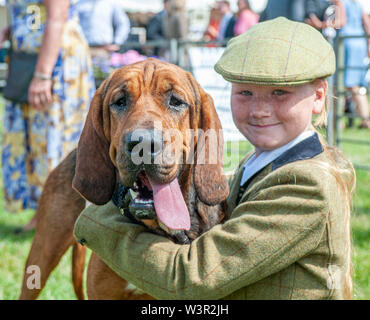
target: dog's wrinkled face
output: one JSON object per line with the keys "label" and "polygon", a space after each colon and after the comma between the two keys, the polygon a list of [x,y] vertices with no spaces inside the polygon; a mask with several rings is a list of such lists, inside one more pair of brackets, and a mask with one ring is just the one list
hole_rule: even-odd
{"label": "dog's wrinkled face", "polygon": [[121,181],[125,186],[132,186],[135,181],[139,172],[144,171],[153,180],[159,183],[168,183],[178,176],[182,156],[186,158],[191,147],[191,137],[187,137],[185,133],[195,125],[190,122],[195,122],[193,118],[196,113],[196,98],[192,87],[184,71],[172,65],[157,63],[146,64],[137,64],[127,69],[123,68],[115,72],[109,82],[108,91],[105,98],[105,103],[109,106],[110,120],[110,134],[111,140],[109,153],[112,161],[118,170]]}
{"label": "dog's wrinkled face", "polygon": [[[197,164],[197,149],[200,145],[200,128],[204,131],[211,129],[218,133],[221,127],[211,99],[199,86],[190,74],[177,66],[154,59],[150,59],[128,66],[115,71],[101,86],[94,97],[84,129],[79,142],[76,173],[73,185],[85,198],[97,204],[102,204],[110,200],[116,181],[116,175],[123,185],[130,188],[128,203],[131,213],[152,229],[161,228],[171,234],[191,230],[191,217],[194,213],[188,213],[190,184],[194,185],[198,198],[208,205],[215,205],[226,198],[228,191],[227,184],[222,172],[222,160],[223,140],[217,140],[212,152],[218,156],[214,164]],[[95,165],[91,164],[83,165],[83,161],[96,161]],[[209,153],[209,148],[203,142],[202,149]]]}
{"label": "dog's wrinkled face", "polygon": [[[193,118],[196,113],[196,99],[193,88],[184,71],[172,65],[157,63],[146,63],[124,68],[115,72],[109,82],[105,99],[105,104],[109,106],[110,120],[110,158],[117,169],[121,183],[135,192],[129,192],[132,199],[128,205],[131,213],[152,228],[157,226],[154,222],[146,222],[155,216],[154,203],[158,211],[164,211],[160,221],[161,227],[173,230],[190,228],[190,217],[185,204],[181,199],[180,189],[174,190],[178,185],[181,174],[182,162],[186,161],[193,144],[191,135],[187,134],[194,125]],[[174,221],[164,212],[171,210],[177,210],[177,216]],[[158,193],[166,194],[166,199]]]}

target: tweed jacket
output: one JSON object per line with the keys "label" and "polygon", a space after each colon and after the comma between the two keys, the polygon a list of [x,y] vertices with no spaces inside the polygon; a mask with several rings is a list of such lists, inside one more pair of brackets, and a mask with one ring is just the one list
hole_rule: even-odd
{"label": "tweed jacket", "polygon": [[[243,166],[240,166],[230,184],[230,194],[227,200],[229,217],[225,223],[215,226],[188,245],[179,245],[164,237],[147,232],[144,227],[129,222],[111,202],[103,206],[92,205],[83,211],[76,223],[74,231],[77,240],[82,241],[98,255],[118,274],[139,288],[158,299],[344,299],[344,282],[350,271],[350,257],[349,236],[346,232],[345,213],[349,206],[332,171],[328,151],[324,151],[316,135],[301,142],[264,168],[249,180],[243,192],[239,194]],[[339,171],[349,182],[353,173],[348,162],[343,162]]]}

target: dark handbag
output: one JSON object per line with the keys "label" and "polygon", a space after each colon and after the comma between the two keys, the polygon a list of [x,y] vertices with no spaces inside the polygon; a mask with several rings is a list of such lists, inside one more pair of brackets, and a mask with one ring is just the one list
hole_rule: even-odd
{"label": "dark handbag", "polygon": [[36,65],[38,55],[33,53],[19,52],[14,51],[10,49],[9,58],[9,63],[8,74],[6,82],[6,85],[3,90],[3,96],[7,99],[19,103],[28,103],[28,89],[32,79]]}

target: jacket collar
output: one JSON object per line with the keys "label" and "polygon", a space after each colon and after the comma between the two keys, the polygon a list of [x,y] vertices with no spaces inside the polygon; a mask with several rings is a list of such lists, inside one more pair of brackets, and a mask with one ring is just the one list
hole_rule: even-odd
{"label": "jacket collar", "polygon": [[[300,160],[310,159],[323,152],[323,147],[320,141],[317,133],[313,133],[315,134],[298,143],[294,146],[286,151],[273,161],[271,163],[271,172],[281,167],[286,164]],[[237,177],[235,184],[231,190],[235,192],[228,202],[228,206],[237,205],[250,184],[250,182],[266,168],[266,166],[250,177],[241,187],[240,184],[243,169],[239,171],[241,171]]]}
{"label": "jacket collar", "polygon": [[315,132],[311,130],[303,132],[293,139],[284,145],[279,147],[272,150],[265,151],[261,152],[257,158],[255,152],[252,157],[249,157],[247,161],[245,161],[243,165],[243,169],[244,169],[241,181],[241,185],[242,185],[258,172],[265,167],[270,164],[288,150],[292,148],[299,143],[315,134]]}
{"label": "jacket collar", "polygon": [[300,142],[290,149],[289,149],[272,162],[272,170],[275,170],[286,164],[296,161],[301,160],[310,159],[323,152],[323,147],[320,141],[317,132],[315,134],[304,140]]}

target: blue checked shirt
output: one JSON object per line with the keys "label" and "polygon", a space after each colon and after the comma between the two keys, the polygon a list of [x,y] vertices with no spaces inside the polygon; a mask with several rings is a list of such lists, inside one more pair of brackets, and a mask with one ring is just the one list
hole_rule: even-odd
{"label": "blue checked shirt", "polygon": [[130,22],[128,17],[125,13],[119,1],[117,0],[80,0],[78,4],[78,10],[81,27],[90,46],[99,46],[111,44],[115,44],[122,45],[128,37],[130,30]]}

